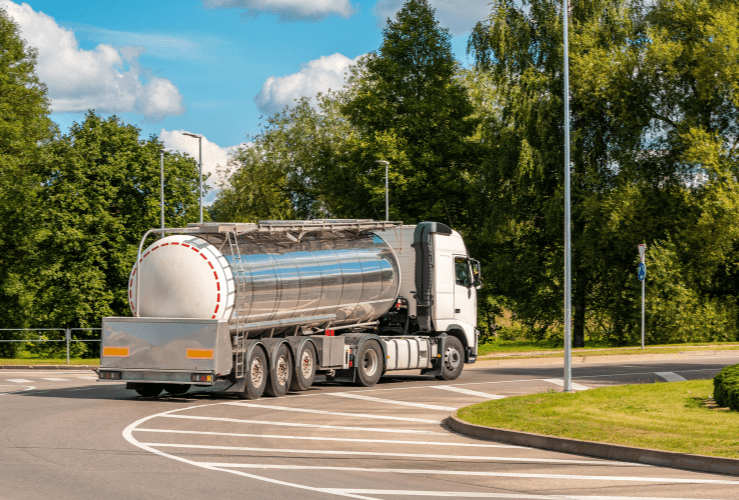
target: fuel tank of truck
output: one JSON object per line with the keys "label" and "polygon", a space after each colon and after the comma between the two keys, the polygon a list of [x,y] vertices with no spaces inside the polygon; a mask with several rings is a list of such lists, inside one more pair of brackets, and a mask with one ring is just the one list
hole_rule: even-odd
{"label": "fuel tank of truck", "polygon": [[133,267],[129,282],[129,301],[134,315],[156,318],[226,319],[232,329],[246,325],[249,337],[265,334],[276,335],[295,328],[300,318],[318,319],[335,326],[371,321],[380,317],[393,305],[400,287],[400,275],[397,258],[393,249],[376,234],[344,235],[314,233],[306,235],[298,241],[282,236],[263,234],[240,234],[236,236],[214,234],[166,236],[144,249],[138,264]]}

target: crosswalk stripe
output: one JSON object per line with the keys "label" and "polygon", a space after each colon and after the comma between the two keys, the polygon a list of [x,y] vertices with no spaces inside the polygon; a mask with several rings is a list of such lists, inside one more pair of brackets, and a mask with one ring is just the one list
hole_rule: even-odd
{"label": "crosswalk stripe", "polygon": [[338,456],[383,457],[390,457],[414,459],[468,460],[475,461],[492,461],[538,463],[593,465],[606,465],[610,466],[619,465],[630,467],[634,465],[630,463],[607,462],[592,460],[579,460],[509,457],[496,457],[473,455],[445,455],[381,452],[332,450],[291,449],[247,447],[188,444],[166,443],[140,443],[144,446],[155,448],[179,448],[260,452],[295,454],[308,454]]}
{"label": "crosswalk stripe", "polygon": [[474,396],[491,400],[492,399],[502,399],[506,397],[501,395],[495,394],[491,394],[472,390],[450,385],[440,385],[438,386],[433,386],[433,388],[437,389],[450,391],[468,395]]}
{"label": "crosswalk stripe", "polygon": [[329,466],[284,465],[257,463],[230,463],[194,462],[194,464],[209,467],[260,469],[318,470],[330,470],[352,472],[364,472],[410,474],[415,475],[446,475],[519,478],[581,480],[608,481],[689,484],[715,484],[739,486],[739,480],[723,480],[692,478],[670,478],[648,477],[609,476],[523,473],[476,471],[420,469],[376,468]]}
{"label": "crosswalk stripe", "polygon": [[[588,390],[591,388],[586,386],[575,383],[571,383],[570,385],[572,390],[580,391],[583,390]],[[546,382],[548,382],[557,385],[561,387],[564,387],[564,380],[562,379],[542,379]]]}
{"label": "crosswalk stripe", "polygon": [[[272,410],[277,410],[319,414],[357,418],[365,418],[389,420],[438,424],[439,420],[422,419],[416,418],[395,416],[377,415],[329,411],[321,410],[314,410],[308,409],[249,403],[235,402],[222,403],[222,404]],[[456,408],[446,409],[444,410],[451,411],[456,410]]]}
{"label": "crosswalk stripe", "polygon": [[391,400],[372,397],[354,393],[331,393],[328,395],[347,398],[364,400],[368,401],[405,406],[415,407],[448,412],[455,411],[459,408],[434,405],[405,401]]}
{"label": "crosswalk stripe", "polygon": [[656,372],[654,373],[669,382],[671,382],[686,381],[687,379],[673,372]]}
{"label": "crosswalk stripe", "polygon": [[[219,417],[191,416],[184,415],[162,414],[158,417],[192,419],[241,423],[257,425],[297,427],[302,427],[315,429],[338,430],[344,430],[356,432],[389,433],[412,434],[435,435],[448,436],[448,433],[444,433],[420,430],[391,429],[366,427],[345,426],[288,422],[247,420]],[[433,421],[431,422],[438,425],[440,421]]]}

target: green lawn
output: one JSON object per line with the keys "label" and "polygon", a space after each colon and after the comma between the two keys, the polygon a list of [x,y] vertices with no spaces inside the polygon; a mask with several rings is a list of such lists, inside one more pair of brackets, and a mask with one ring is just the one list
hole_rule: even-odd
{"label": "green lawn", "polygon": [[712,380],[618,386],[595,389],[573,393],[551,392],[490,401],[460,409],[457,417],[474,424],[553,436],[694,454],[739,458],[739,412],[706,407],[713,390]]}
{"label": "green lawn", "polygon": [[[592,343],[586,342],[586,346],[582,348],[572,348],[572,356],[630,355],[641,354],[665,354],[693,350],[697,351],[713,349],[730,350],[735,350],[739,348],[736,342],[718,343],[694,343],[645,346],[644,351],[639,346],[613,347],[598,343]],[[526,341],[499,341],[478,345],[478,356],[486,356],[498,354],[515,354],[519,357],[555,357],[562,356],[564,351],[563,347],[544,343],[536,344]],[[549,354],[533,354],[536,352],[553,352]]]}

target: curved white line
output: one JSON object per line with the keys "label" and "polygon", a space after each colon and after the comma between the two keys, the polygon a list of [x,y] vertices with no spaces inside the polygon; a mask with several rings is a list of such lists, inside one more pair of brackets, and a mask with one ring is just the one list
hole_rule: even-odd
{"label": "curved white line", "polygon": [[362,496],[355,494],[332,491],[328,489],[312,487],[269,478],[234,470],[226,469],[194,461],[181,457],[163,452],[145,444],[134,438],[132,433],[138,425],[155,418],[177,412],[203,407],[219,405],[220,403],[200,405],[177,409],[159,413],[142,418],[132,423],[125,428],[122,433],[123,437],[130,443],[135,446],[154,454],[206,469],[230,473],[279,485],[336,495],[348,498],[353,498],[363,500],[377,500],[374,498]]}
{"label": "curved white line", "polygon": [[5,393],[0,393],[0,396],[10,394],[14,394],[33,390],[36,388],[33,386],[26,386],[8,385],[4,384],[6,385],[0,385],[0,387],[26,387],[26,389]]}

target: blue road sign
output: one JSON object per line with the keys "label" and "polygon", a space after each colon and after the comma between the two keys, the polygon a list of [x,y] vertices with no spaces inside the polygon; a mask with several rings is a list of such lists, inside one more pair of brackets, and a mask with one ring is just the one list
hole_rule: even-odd
{"label": "blue road sign", "polygon": [[644,263],[640,263],[638,267],[638,271],[637,273],[639,281],[644,281],[646,274],[646,268]]}

